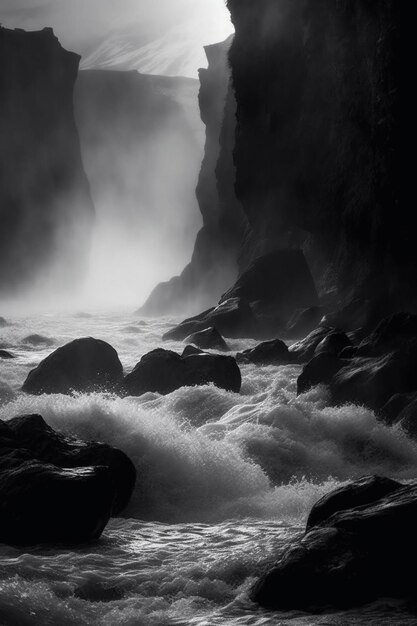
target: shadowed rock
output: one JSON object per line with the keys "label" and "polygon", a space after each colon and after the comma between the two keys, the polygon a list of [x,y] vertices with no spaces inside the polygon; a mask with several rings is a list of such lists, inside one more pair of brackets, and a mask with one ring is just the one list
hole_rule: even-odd
{"label": "shadowed rock", "polygon": [[332,354],[338,356],[345,348],[352,347],[352,342],[344,332],[339,331],[328,334],[317,346],[315,350],[315,355],[325,353]]}
{"label": "shadowed rock", "polygon": [[51,339],[42,335],[37,334],[34,334],[27,336],[23,339],[23,343],[30,344],[35,346],[46,345],[44,346],[49,346],[53,345],[54,341]]}
{"label": "shadowed rock", "polygon": [[76,544],[98,539],[111,516],[127,504],[134,484],[135,470],[128,458],[121,452],[104,444],[86,443],[54,432],[40,416],[33,415],[16,418],[7,423],[0,420],[0,542],[18,545],[28,545],[42,543],[54,544],[59,543]]}
{"label": "shadowed rock", "polygon": [[47,357],[34,369],[28,375],[22,389],[27,393],[36,394],[53,394],[57,393],[68,394],[72,392],[84,392],[102,390],[111,390],[119,383],[123,375],[123,369],[115,349],[106,342],[91,338],[82,338],[73,341],[59,348]]}
{"label": "shadowed rock", "polygon": [[316,349],[322,340],[329,335],[334,333],[337,329],[327,326],[319,326],[302,340],[290,346],[289,351],[293,355],[294,361],[301,363],[305,363],[309,361],[313,358]]}
{"label": "shadowed rock", "polygon": [[344,364],[343,360],[331,353],[326,352],[317,355],[306,365],[297,380],[297,395],[304,393],[313,387],[319,384],[329,384],[332,380],[335,374],[342,368]]}
{"label": "shadowed rock", "polygon": [[384,318],[372,333],[361,342],[358,348],[358,356],[367,357],[376,357],[406,346],[411,341],[417,339],[417,315],[405,312],[401,312]]}
{"label": "shadowed rock", "polygon": [[264,342],[251,349],[246,350],[236,356],[238,362],[247,363],[253,363],[261,365],[285,365],[292,362],[292,357],[286,344],[281,339],[277,339],[265,342]]}
{"label": "shadowed rock", "polygon": [[319,502],[313,510],[307,533],[287,549],[274,568],[259,579],[252,592],[252,599],[267,608],[278,610],[299,610],[314,611],[329,608],[347,609],[387,597],[410,599],[414,597],[414,585],[409,573],[414,566],[417,550],[415,527],[417,520],[417,484],[403,486],[387,479],[367,478],[337,490]]}
{"label": "shadowed rock", "polygon": [[208,354],[203,352],[197,354],[187,351],[187,356],[182,356],[172,351],[157,349],[143,356],[132,372],[125,377],[123,387],[129,395],[138,396],[148,392],[153,392],[165,395],[185,386],[206,385],[212,383],[221,388],[238,393],[241,386],[241,376],[239,368],[234,358],[228,356]]}
{"label": "shadowed rock", "polygon": [[209,327],[204,330],[194,333],[188,336],[184,341],[189,344],[193,344],[198,347],[204,350],[208,349],[212,349],[222,351],[229,351],[230,349],[219,332],[217,330],[215,327]]}
{"label": "shadowed rock", "polygon": [[5,318],[0,316],[0,328],[2,327],[6,327],[8,324]]}
{"label": "shadowed rock", "polygon": [[323,307],[319,306],[314,306],[306,309],[299,310],[293,315],[288,324],[286,330],[288,336],[296,338],[303,337],[310,333],[319,325],[324,313]]}
{"label": "shadowed rock", "polygon": [[9,352],[5,350],[0,350],[0,359],[6,359],[4,360],[10,359],[14,359],[15,357],[14,355]]}

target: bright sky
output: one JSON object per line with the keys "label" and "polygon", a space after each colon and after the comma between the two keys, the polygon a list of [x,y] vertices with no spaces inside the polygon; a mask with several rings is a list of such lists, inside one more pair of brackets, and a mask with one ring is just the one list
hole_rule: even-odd
{"label": "bright sky", "polygon": [[0,0],[0,22],[9,28],[20,27],[30,30],[39,29],[45,26],[52,26],[64,47],[83,54],[91,52],[104,37],[113,31],[128,28],[133,32],[137,23],[137,35],[151,31],[161,36],[174,27],[184,30],[189,36],[191,30],[197,58],[197,49],[207,44],[224,40],[233,30],[224,0]]}

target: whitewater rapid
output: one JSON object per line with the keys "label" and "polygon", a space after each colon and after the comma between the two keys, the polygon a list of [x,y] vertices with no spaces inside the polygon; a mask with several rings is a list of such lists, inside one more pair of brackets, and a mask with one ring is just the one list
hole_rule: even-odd
{"label": "whitewater rapid", "polygon": [[[18,358],[0,362],[0,420],[27,413],[40,413],[53,428],[86,439],[103,441],[126,451],[138,470],[137,487],[123,519],[113,520],[98,543],[71,551],[39,548],[21,550],[0,546],[0,624],[121,624],[125,625],[170,624],[361,624],[416,623],[387,602],[356,612],[320,617],[290,614],[277,617],[259,610],[248,601],[247,591],[258,575],[275,560],[290,540],[301,532],[311,505],[323,494],[345,481],[371,472],[404,480],[417,477],[417,447],[401,431],[380,425],[371,411],[357,406],[329,407],[325,389],[320,387],[296,398],[297,366],[265,367],[242,365],[242,393],[234,394],[210,386],[180,389],[165,397],[150,393],[138,398],[119,398],[109,394],[26,396],[19,391],[28,371],[55,348],[75,338],[89,335],[110,342],[116,349],[127,373],[148,350],[161,346],[182,352],[183,343],[161,341],[161,336],[176,320],[139,319],[129,313],[39,315],[27,317],[9,316],[9,325],[0,330],[0,345]],[[229,340],[233,352],[254,345],[253,340]],[[401,615],[401,622],[393,622],[393,615]]]}

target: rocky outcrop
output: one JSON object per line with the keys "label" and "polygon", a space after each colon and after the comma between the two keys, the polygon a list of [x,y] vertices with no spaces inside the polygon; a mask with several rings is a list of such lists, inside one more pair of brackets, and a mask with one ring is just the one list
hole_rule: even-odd
{"label": "rocky outcrop", "polygon": [[82,442],[55,432],[37,415],[14,418],[8,422],[0,422],[0,542],[16,545],[26,545],[42,543],[53,544],[63,543],[76,544],[98,539],[112,515],[118,514],[128,503],[135,483],[136,471],[129,459],[122,452],[102,444]]}
{"label": "rocky outcrop", "polygon": [[75,340],[59,348],[47,357],[34,369],[28,375],[21,390],[31,394],[69,394],[73,392],[88,392],[108,390],[114,390],[123,376],[123,368],[115,349],[107,343],[90,337]]}
{"label": "rocky outcrop", "polygon": [[125,377],[123,385],[126,393],[133,396],[139,396],[148,392],[158,393],[165,395],[185,386],[193,386],[206,385],[212,383],[218,387],[237,393],[241,390],[241,376],[239,368],[234,358],[227,356],[210,354],[197,350],[186,350],[182,356],[175,352],[161,349],[157,349],[143,356],[132,372]]}
{"label": "rocky outcrop", "polygon": [[399,598],[409,600],[414,597],[413,583],[409,573],[413,567],[417,553],[417,544],[415,536],[415,524],[417,520],[417,484],[410,484],[405,486],[390,480],[376,477],[369,477],[350,484],[335,491],[314,506],[309,519],[306,534],[288,549],[273,568],[257,582],[252,592],[252,599],[268,609],[315,611],[331,608],[346,609],[372,602],[380,598]]}
{"label": "rocky outcrop", "polygon": [[208,63],[208,69],[199,69],[200,85],[199,101],[202,120],[206,127],[206,137],[205,150],[196,192],[197,197],[203,219],[203,228],[198,233],[192,258],[190,263],[179,276],[157,286],[138,313],[150,315],[189,311],[193,312],[212,305],[233,282],[237,273],[237,261],[238,251],[246,224],[246,220],[234,193],[234,183],[235,173],[232,153],[234,144],[236,105],[233,91],[230,85],[230,71],[228,65],[227,55],[231,41],[229,37],[225,42],[205,47]]}
{"label": "rocky outcrop", "polygon": [[255,4],[247,0],[228,0],[236,33],[230,53],[233,82],[237,104],[237,128],[235,153],[236,191],[252,230],[252,248],[262,249],[298,247],[304,250],[321,295],[325,295],[333,307],[344,307],[351,301],[358,303],[357,320],[364,311],[376,321],[391,311],[417,305],[415,292],[417,260],[412,240],[413,229],[407,203],[400,199],[399,173],[401,160],[399,143],[400,63],[400,21],[407,8],[394,0],[342,2],[331,0],[296,2],[289,0],[261,0]]}
{"label": "rocky outcrop", "polygon": [[42,284],[52,284],[56,290],[76,283],[85,265],[94,210],[87,180],[82,164],[78,133],[75,124],[73,110],[73,89],[78,70],[79,56],[63,49],[50,28],[36,33],[0,28],[0,184],[0,291],[6,295],[24,287],[31,287],[38,274],[42,274]]}

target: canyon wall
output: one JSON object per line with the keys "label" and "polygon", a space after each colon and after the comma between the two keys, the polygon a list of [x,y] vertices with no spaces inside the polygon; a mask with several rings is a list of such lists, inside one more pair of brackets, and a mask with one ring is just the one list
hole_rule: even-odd
{"label": "canyon wall", "polygon": [[196,193],[204,225],[198,234],[191,261],[180,275],[167,282],[158,285],[140,310],[142,314],[165,314],[195,311],[210,305],[219,299],[221,295],[233,282],[237,275],[237,260],[238,252],[246,225],[246,219],[234,191],[235,173],[233,159],[235,136],[236,104],[233,91],[230,84],[230,72],[227,55],[232,38],[228,38],[225,42],[205,47],[209,68],[199,70],[200,84],[199,101],[201,116],[206,128],[205,148]]}
{"label": "canyon wall", "polygon": [[23,288],[46,285],[66,289],[78,281],[85,266],[94,211],[87,179],[83,169],[78,135],[73,114],[73,89],[78,70],[79,56],[63,49],[51,29],[33,32],[0,28],[0,293],[8,295]]}
{"label": "canyon wall", "polygon": [[400,200],[400,20],[407,4],[391,0],[240,0],[227,0],[236,32],[230,54],[234,90],[237,103],[237,127],[235,152],[236,192],[252,229],[251,236],[243,248],[243,270],[248,258],[279,248],[302,248],[309,262],[322,299],[335,307],[354,301],[382,312],[402,307],[413,308],[416,304],[416,252],[411,240],[413,231],[409,206]]}

